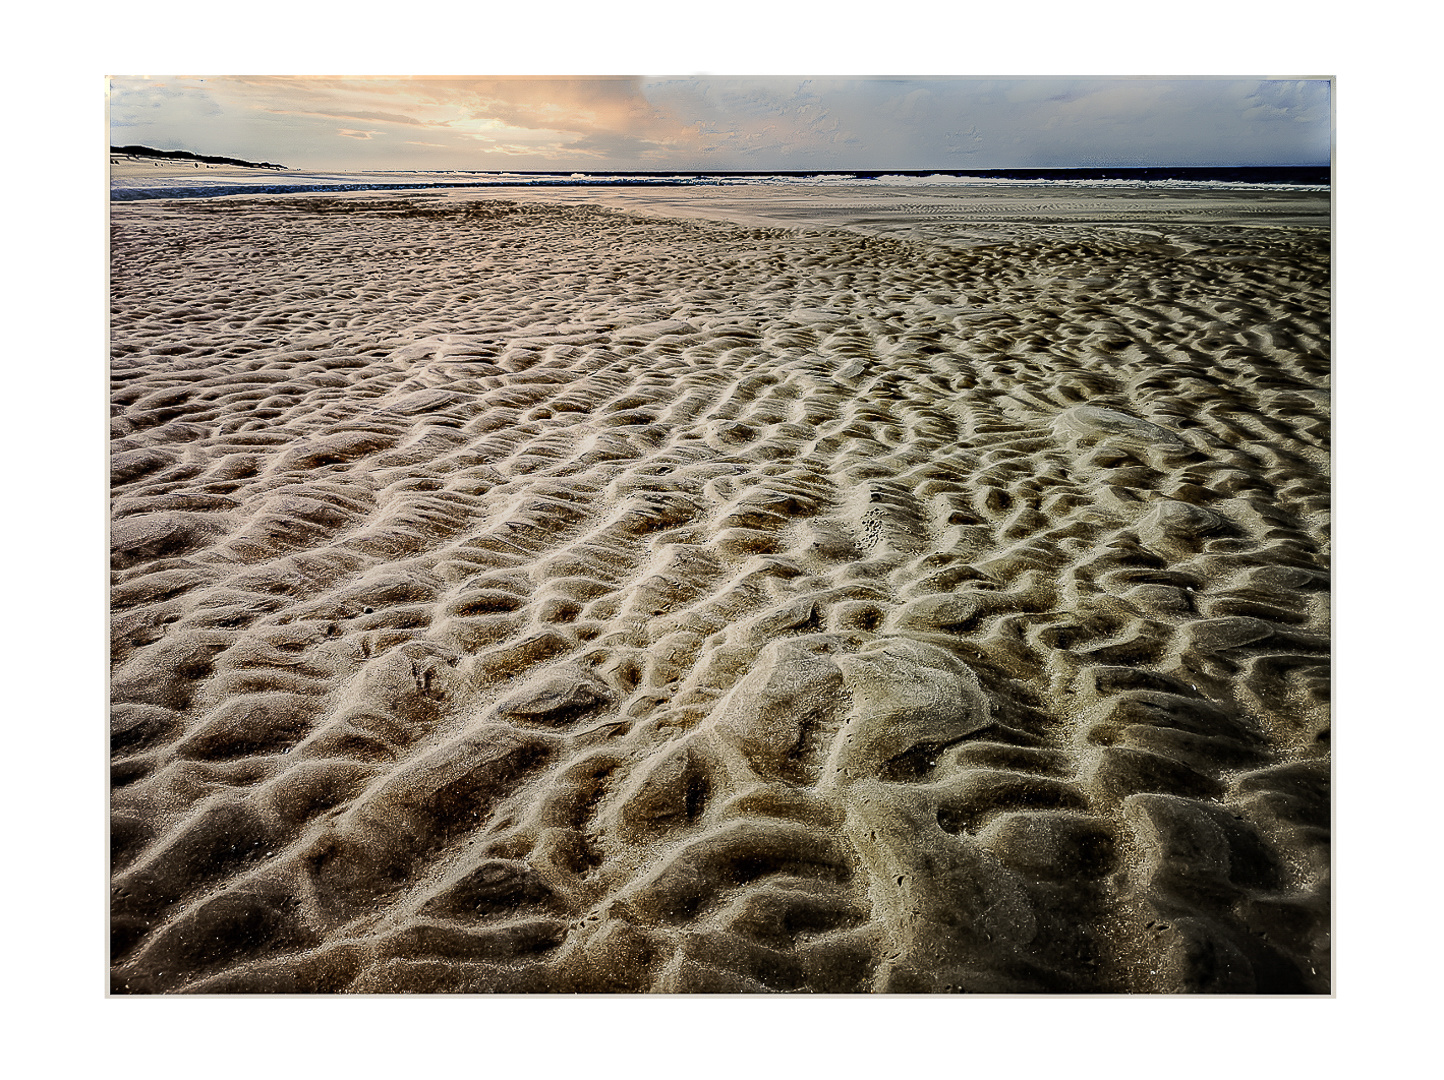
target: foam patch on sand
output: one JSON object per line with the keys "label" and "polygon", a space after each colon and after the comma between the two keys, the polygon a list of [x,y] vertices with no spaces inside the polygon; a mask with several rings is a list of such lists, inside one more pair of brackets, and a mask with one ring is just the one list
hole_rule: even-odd
{"label": "foam patch on sand", "polygon": [[112,967],[115,992],[1326,992],[1329,988],[1329,370],[1327,238],[1316,231],[1165,223],[1158,232],[995,233],[978,245],[641,217],[585,206],[373,198],[120,205],[112,213]]}

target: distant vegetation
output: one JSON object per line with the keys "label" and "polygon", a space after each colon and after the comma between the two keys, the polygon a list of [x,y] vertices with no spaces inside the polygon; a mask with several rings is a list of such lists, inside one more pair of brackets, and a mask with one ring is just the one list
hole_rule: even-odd
{"label": "distant vegetation", "polygon": [[271,169],[280,170],[288,167],[271,163],[257,163],[226,157],[201,155],[179,150],[160,150],[143,146],[133,145],[131,146],[110,146],[111,156],[122,155],[134,157],[178,160],[190,162],[228,165],[248,168]]}

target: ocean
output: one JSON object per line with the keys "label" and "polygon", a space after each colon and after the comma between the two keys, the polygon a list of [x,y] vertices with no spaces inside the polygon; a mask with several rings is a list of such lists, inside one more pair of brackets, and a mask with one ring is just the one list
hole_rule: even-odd
{"label": "ocean", "polygon": [[1330,191],[1331,170],[1326,166],[1292,167],[1183,167],[913,171],[670,173],[632,172],[583,173],[537,172],[378,172],[342,173],[257,169],[253,177],[234,167],[210,175],[198,168],[196,177],[179,180],[174,173],[185,168],[185,163],[164,162],[153,180],[134,169],[110,177],[111,201],[199,198],[252,194],[299,194],[337,192],[468,188],[487,189],[554,187],[833,186],[890,188],[928,186],[1028,186],[1122,188],[1184,190]]}

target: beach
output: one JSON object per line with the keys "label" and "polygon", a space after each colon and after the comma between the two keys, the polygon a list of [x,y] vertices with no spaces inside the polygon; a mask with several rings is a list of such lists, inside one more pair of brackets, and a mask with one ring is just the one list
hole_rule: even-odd
{"label": "beach", "polygon": [[919,187],[387,191],[112,203],[110,247],[111,993],[483,993],[1330,994],[1330,241],[1328,192],[997,187]]}

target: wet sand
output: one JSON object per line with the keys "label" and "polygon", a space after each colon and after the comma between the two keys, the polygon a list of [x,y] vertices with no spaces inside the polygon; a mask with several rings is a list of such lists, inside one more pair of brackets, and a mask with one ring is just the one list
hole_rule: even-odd
{"label": "wet sand", "polygon": [[135,203],[112,207],[111,634],[112,990],[117,993],[949,992],[1328,993],[1330,985],[1330,438],[1328,205],[1326,196],[1106,193],[555,189]]}

